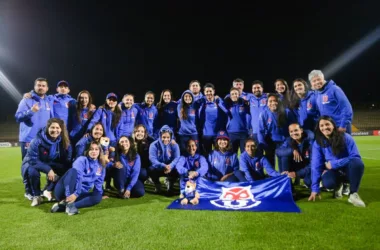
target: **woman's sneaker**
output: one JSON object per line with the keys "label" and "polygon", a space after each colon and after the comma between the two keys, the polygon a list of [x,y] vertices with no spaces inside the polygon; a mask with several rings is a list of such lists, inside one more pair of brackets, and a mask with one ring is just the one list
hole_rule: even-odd
{"label": "woman's sneaker", "polygon": [[343,184],[341,184],[336,188],[334,190],[334,198],[339,199],[341,199],[343,197],[342,192],[343,188]]}
{"label": "woman's sneaker", "polygon": [[31,206],[33,206],[31,207],[37,206],[41,204],[43,199],[41,196],[34,196],[32,200]]}
{"label": "woman's sneaker", "polygon": [[350,184],[348,183],[344,183],[343,186],[343,192],[342,190],[343,195],[347,195],[347,197],[350,193]]}
{"label": "woman's sneaker", "polygon": [[354,206],[359,207],[366,207],[365,203],[363,202],[358,194],[359,193],[352,193],[354,194],[350,194],[349,197],[348,202],[352,203]]}
{"label": "woman's sneaker", "polygon": [[33,196],[32,195],[28,193],[24,193],[24,197],[31,201],[33,200]]}
{"label": "woman's sneaker", "polygon": [[72,201],[71,203],[67,203],[66,205],[66,209],[65,212],[69,215],[74,215],[79,213],[78,209],[76,208],[74,203]]}
{"label": "woman's sneaker", "polygon": [[58,203],[55,203],[52,207],[50,211],[52,212],[50,213],[60,212],[64,212],[66,207],[66,202],[64,201],[62,201]]}
{"label": "woman's sneaker", "polygon": [[47,201],[52,201],[53,199],[52,194],[53,193],[46,190],[44,190],[42,196],[43,196],[49,200]]}

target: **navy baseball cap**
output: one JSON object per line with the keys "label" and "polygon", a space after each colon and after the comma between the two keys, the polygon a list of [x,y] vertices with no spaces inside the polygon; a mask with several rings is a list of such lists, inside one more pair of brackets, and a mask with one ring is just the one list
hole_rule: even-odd
{"label": "navy baseball cap", "polygon": [[112,98],[112,97],[116,99],[117,100],[118,99],[116,94],[111,92],[112,93],[107,94],[106,99]]}
{"label": "navy baseball cap", "polygon": [[216,140],[221,139],[223,139],[230,140],[230,139],[226,131],[219,131],[217,135]]}
{"label": "navy baseball cap", "polygon": [[69,87],[69,83],[67,81],[63,80],[62,80],[57,83],[57,87],[58,87],[63,84],[64,84],[68,87]]}

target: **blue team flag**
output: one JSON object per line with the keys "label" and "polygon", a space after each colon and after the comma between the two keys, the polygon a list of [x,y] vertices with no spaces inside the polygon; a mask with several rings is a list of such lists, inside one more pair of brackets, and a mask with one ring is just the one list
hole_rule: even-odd
{"label": "blue team flag", "polygon": [[200,210],[218,210],[241,211],[270,212],[300,212],[299,208],[295,203],[292,196],[291,187],[291,179],[284,175],[259,181],[251,182],[215,182],[207,180],[203,178],[199,179],[197,186],[197,190],[200,195],[199,204],[197,205],[181,205],[181,199],[177,199],[166,208],[171,209]]}

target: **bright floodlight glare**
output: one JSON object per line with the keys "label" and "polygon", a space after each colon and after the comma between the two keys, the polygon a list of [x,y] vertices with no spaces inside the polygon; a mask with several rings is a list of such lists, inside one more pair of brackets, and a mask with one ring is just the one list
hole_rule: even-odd
{"label": "bright floodlight glare", "polygon": [[19,103],[22,98],[22,96],[21,94],[15,87],[8,79],[0,69],[0,84],[9,95],[13,98],[16,103]]}
{"label": "bright floodlight glare", "polygon": [[330,77],[333,75],[349,63],[360,54],[377,42],[380,38],[380,24],[374,31],[370,33],[359,41],[337,58],[326,66],[325,66],[323,70],[322,70],[325,76],[326,77]]}

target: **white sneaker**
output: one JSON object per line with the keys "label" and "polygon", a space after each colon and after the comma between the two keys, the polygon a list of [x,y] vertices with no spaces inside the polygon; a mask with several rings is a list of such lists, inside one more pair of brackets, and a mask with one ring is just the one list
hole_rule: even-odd
{"label": "white sneaker", "polygon": [[43,199],[42,198],[41,196],[34,196],[32,200],[31,206],[33,206],[31,207],[37,206],[41,204]]}
{"label": "white sneaker", "polygon": [[53,199],[52,194],[53,193],[46,190],[44,190],[42,196],[48,199],[48,201],[52,201]]}
{"label": "white sneaker", "polygon": [[33,196],[32,195],[28,193],[24,193],[24,197],[31,201],[33,200]]}
{"label": "white sneaker", "polygon": [[363,202],[358,194],[359,193],[352,193],[354,194],[350,194],[349,197],[348,202],[352,203],[354,206],[359,207],[366,207],[365,203]]}
{"label": "white sneaker", "polygon": [[344,183],[343,186],[343,192],[342,190],[343,195],[344,195],[348,196],[350,193],[350,184],[348,183]]}
{"label": "white sneaker", "polygon": [[333,197],[337,199],[341,199],[343,197],[342,192],[343,188],[343,184],[341,184],[336,188],[334,190],[334,195]]}

